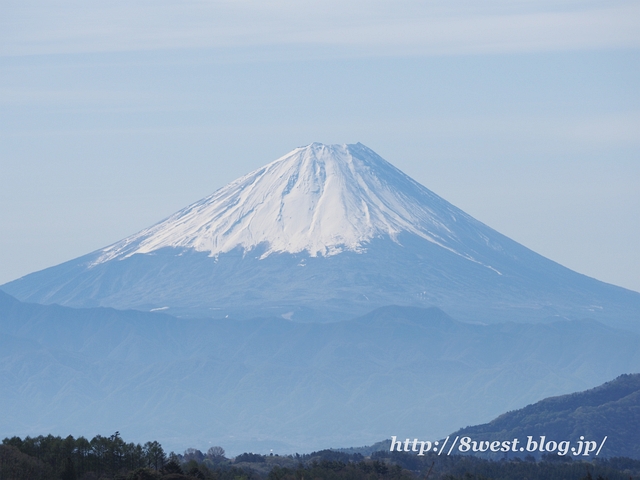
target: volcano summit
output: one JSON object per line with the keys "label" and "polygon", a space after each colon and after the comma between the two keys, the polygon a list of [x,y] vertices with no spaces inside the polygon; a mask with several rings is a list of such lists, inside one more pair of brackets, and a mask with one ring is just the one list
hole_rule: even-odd
{"label": "volcano summit", "polygon": [[486,226],[410,178],[363,145],[326,145],[315,143],[298,149],[235,181],[151,227],[100,250],[3,285],[2,290],[24,301],[80,307],[107,306],[123,309],[160,310],[179,316],[248,317],[275,315],[302,320],[335,320],[355,316],[384,305],[437,306],[464,321],[535,321],[550,317],[593,318],[618,327],[639,331],[640,294],[590,279],[543,257]]}

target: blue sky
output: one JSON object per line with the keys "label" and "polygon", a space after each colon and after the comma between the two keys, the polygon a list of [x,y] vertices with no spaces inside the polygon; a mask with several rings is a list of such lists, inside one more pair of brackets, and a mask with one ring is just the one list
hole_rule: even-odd
{"label": "blue sky", "polygon": [[544,255],[581,273],[640,291],[640,4],[627,1],[321,1],[9,1],[4,2],[0,29],[0,283],[104,247],[159,220],[243,174],[309,142],[365,144],[429,188],[492,227]]}

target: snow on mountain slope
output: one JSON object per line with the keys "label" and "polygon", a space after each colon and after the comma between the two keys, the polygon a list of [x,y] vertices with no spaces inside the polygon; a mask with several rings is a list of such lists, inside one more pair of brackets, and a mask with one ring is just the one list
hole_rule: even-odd
{"label": "snow on mountain slope", "polygon": [[400,232],[411,233],[475,262],[472,256],[455,248],[459,243],[458,232],[451,228],[462,216],[466,222],[478,222],[416,182],[363,145],[326,145],[315,143],[297,149],[267,165],[233,182],[155,225],[104,249],[96,264],[138,253],[148,253],[164,247],[185,247],[215,255],[240,247],[246,251],[264,244],[263,258],[273,253],[297,253],[305,251],[311,256],[330,256],[346,251],[363,252],[370,239],[387,235],[396,242]]}
{"label": "snow on mountain slope", "polygon": [[110,246],[2,285],[1,289],[23,301],[79,307],[105,306],[122,309],[159,310],[178,316],[205,316],[245,318],[271,314],[312,321],[343,320],[386,305],[436,306],[463,320],[491,322],[508,320],[539,321],[549,317],[594,318],[613,326],[639,331],[640,294],[585,277],[539,255],[481,223],[422,186],[361,144],[328,146],[316,143],[300,148],[226,186],[155,225]]}

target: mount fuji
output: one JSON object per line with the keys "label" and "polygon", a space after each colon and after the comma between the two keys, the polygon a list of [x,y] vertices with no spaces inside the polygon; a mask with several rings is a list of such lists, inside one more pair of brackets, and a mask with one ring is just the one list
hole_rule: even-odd
{"label": "mount fuji", "polygon": [[295,150],[265,166],[246,175],[150,227],[98,251],[4,284],[0,289],[23,301],[77,307],[107,306],[120,309],[159,310],[178,316],[245,318],[276,315],[302,321],[347,319],[390,304],[425,307],[436,306],[461,320],[491,323],[506,321],[541,321],[560,317],[572,319],[588,317],[618,328],[640,331],[640,294],[581,275],[541,256],[474,219],[401,172],[364,145],[326,145],[315,143]]}

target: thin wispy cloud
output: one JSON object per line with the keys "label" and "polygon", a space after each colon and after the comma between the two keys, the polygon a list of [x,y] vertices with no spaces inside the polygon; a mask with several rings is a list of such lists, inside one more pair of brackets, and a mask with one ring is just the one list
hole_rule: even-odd
{"label": "thin wispy cloud", "polygon": [[0,21],[0,55],[20,55],[193,48],[253,47],[278,46],[337,47],[356,55],[438,54],[516,52],[640,47],[640,3],[625,1],[598,2],[490,1],[481,3],[465,1],[429,2],[410,0],[391,2],[373,1],[325,2],[289,1],[258,2],[254,0],[222,1],[117,1],[107,2],[60,0],[56,1],[9,2]]}

